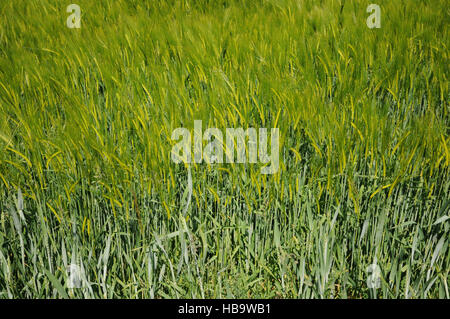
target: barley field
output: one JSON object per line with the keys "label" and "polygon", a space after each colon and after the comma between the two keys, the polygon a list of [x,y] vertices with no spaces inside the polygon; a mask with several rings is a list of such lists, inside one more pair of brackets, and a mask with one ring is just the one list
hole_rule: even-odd
{"label": "barley field", "polygon": [[[381,9],[381,27],[368,28],[368,1],[346,0],[222,0],[140,1],[74,0],[81,10],[80,27],[69,27],[69,2],[52,0],[0,1],[0,298],[449,298],[450,159],[449,114],[449,34],[450,8],[446,0],[373,0]],[[279,170],[274,174],[261,174],[262,163],[175,163],[171,160],[172,132],[181,126],[193,132],[194,120],[201,120],[204,128],[279,128]]]}

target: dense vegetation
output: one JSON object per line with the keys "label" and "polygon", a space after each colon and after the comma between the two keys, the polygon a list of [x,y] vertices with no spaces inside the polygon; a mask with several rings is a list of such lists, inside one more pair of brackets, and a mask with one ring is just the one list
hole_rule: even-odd
{"label": "dense vegetation", "polygon": [[[249,298],[449,298],[449,185],[449,13],[447,0],[380,1],[382,27],[374,30],[366,27],[368,1],[346,0],[187,1],[77,0],[82,12],[80,29],[67,28],[67,2],[52,0],[2,1],[0,7],[0,298],[88,297],[103,298],[231,297]],[[275,175],[261,175],[261,164],[174,164],[170,159],[172,131],[178,127],[193,127],[194,120],[202,120],[205,127],[278,127],[280,131],[280,171]],[[67,288],[67,268],[71,263],[81,266],[87,278],[84,289]],[[379,266],[381,279],[379,290],[367,286],[369,264]]]}

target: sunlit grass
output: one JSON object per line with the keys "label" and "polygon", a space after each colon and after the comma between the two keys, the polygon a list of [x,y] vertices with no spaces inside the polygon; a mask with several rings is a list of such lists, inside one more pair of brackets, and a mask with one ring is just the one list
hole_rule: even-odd
{"label": "sunlit grass", "polygon": [[[382,9],[382,29],[368,29],[366,23],[368,2],[360,1],[170,1],[78,1],[82,11],[81,29],[66,28],[68,2],[32,0],[0,3],[0,297],[152,297],[195,297],[414,298],[437,297],[448,298],[449,169],[448,12],[446,1],[378,1]],[[193,195],[185,215],[187,167],[170,162],[171,134],[176,127],[192,128],[195,120],[202,120],[204,127],[278,127],[280,131],[280,171],[274,175],[260,175],[260,164],[191,164]],[[73,261],[84,266],[89,282],[88,288],[71,290],[65,286],[67,266]],[[367,267],[375,261],[382,271],[381,287],[376,291],[367,287]],[[23,214],[18,201],[19,188],[23,194]]]}

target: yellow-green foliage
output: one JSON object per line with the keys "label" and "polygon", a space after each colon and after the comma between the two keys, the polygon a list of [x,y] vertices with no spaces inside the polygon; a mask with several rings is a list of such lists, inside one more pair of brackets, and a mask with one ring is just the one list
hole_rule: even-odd
{"label": "yellow-green foliage", "polygon": [[[388,214],[392,228],[407,222],[427,253],[434,245],[416,224],[426,227],[445,214],[446,200],[449,196],[449,45],[447,1],[376,1],[382,8],[382,28],[370,30],[366,25],[368,1],[345,0],[177,1],[99,1],[77,0],[82,12],[80,30],[66,27],[66,1],[29,0],[0,2],[0,211],[5,211],[21,187],[28,205],[27,218],[41,214],[58,246],[63,232],[69,233],[73,218],[87,245],[96,252],[105,241],[100,234],[119,229],[134,233],[128,224],[136,220],[139,238],[127,243],[129,249],[152,247],[155,233],[161,236],[178,231],[183,244],[180,220],[187,168],[170,162],[171,134],[176,127],[192,127],[195,119],[203,121],[205,127],[278,127],[280,131],[280,171],[274,175],[260,175],[259,165],[224,164],[192,166],[194,192],[188,214],[184,218],[198,246],[185,277],[171,278],[167,259],[167,277],[173,282],[152,292],[157,296],[286,296],[368,296],[364,288],[363,271],[375,256],[388,267],[394,267],[389,256],[380,250],[351,251],[355,247],[336,252],[331,278],[347,289],[335,291],[334,283],[298,288],[295,278],[328,278],[326,267],[315,273],[311,251],[318,250],[323,216],[331,220],[337,208],[341,227],[336,243],[358,241],[363,221],[370,221],[376,234],[378,216]],[[384,296],[447,296],[448,257],[435,267],[437,282],[427,291],[430,278],[418,280],[414,293],[398,277],[386,278]],[[229,277],[218,283],[195,271],[195,262],[219,271],[229,257],[237,260],[224,274],[242,279],[237,288],[221,286]],[[146,286],[137,292],[128,287],[132,274],[119,273],[121,287],[94,296],[148,296]],[[255,251],[247,251],[244,236],[271,237],[277,226],[281,232],[281,244],[255,242]],[[412,259],[401,272],[415,279],[424,276]],[[26,289],[10,288],[0,292],[35,297],[32,286]],[[404,251],[411,242],[399,229],[400,242],[390,253]],[[206,286],[194,289],[187,284],[194,277]],[[274,259],[263,261],[258,254],[259,247]],[[255,269],[245,265],[245,258],[253,258]],[[348,271],[355,276],[349,281],[342,281]],[[172,245],[174,255],[185,254]],[[303,260],[303,272],[297,269]]]}

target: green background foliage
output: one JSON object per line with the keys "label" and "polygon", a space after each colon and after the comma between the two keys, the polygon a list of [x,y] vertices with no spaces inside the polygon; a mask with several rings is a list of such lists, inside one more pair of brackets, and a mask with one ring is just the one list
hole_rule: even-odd
{"label": "green background foliage", "polygon": [[[381,8],[381,29],[369,29],[366,25],[368,1],[307,0],[237,1],[98,1],[76,0],[82,11],[80,30],[66,27],[68,1],[29,0],[0,2],[0,297],[191,298],[283,298],[449,298],[448,278],[449,188],[449,13],[447,1],[377,1]],[[176,127],[193,127],[194,120],[203,120],[203,127],[278,127],[280,131],[280,171],[274,175],[260,175],[261,164],[208,164],[176,165],[170,161],[171,133]],[[68,289],[66,267],[72,263],[83,266],[88,282],[83,289]],[[382,269],[380,289],[367,288],[368,266],[374,262]],[[186,188],[189,171],[192,175],[192,201],[188,201]]]}

